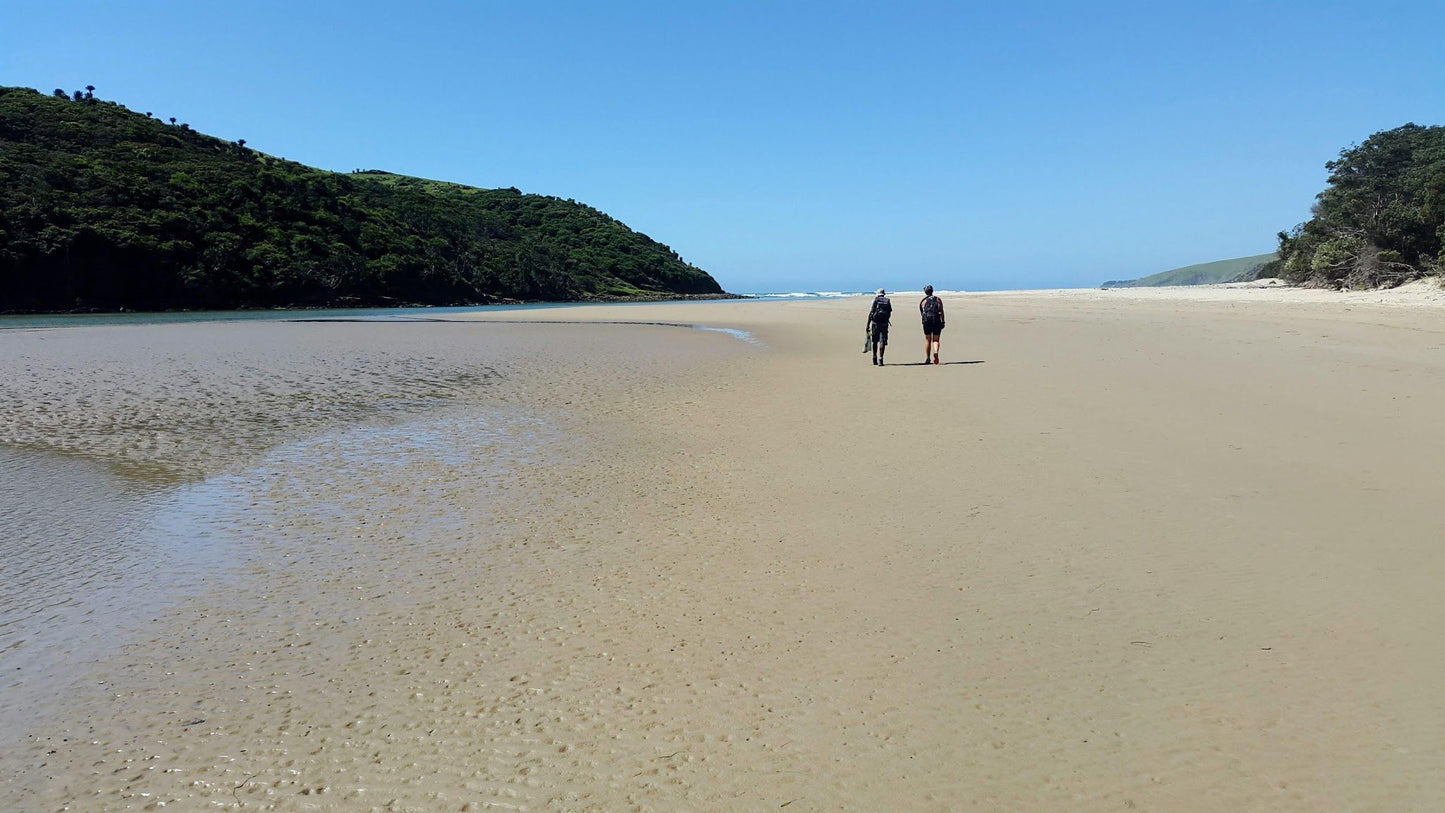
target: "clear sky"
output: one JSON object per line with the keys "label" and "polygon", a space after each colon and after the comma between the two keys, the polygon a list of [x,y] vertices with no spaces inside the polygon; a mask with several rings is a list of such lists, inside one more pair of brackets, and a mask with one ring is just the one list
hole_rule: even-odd
{"label": "clear sky", "polygon": [[995,2],[983,3],[719,2],[264,2],[0,0],[0,84],[72,90],[95,84],[98,95],[285,158],[336,171],[373,168],[487,187],[510,187],[587,202],[674,248],[734,292],[877,288],[978,289],[1090,286],[1190,264],[1272,251],[1276,232],[1304,220],[1327,175],[1323,163],[1372,133],[1408,122],[1445,125],[1445,2]]}

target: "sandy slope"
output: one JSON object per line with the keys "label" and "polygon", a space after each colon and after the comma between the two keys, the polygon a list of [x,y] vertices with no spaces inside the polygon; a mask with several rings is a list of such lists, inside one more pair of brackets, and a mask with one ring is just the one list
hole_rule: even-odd
{"label": "sandy slope", "polygon": [[[1437,508],[1445,439],[1445,331],[1435,308],[1279,297],[1288,291],[1132,296],[1136,291],[983,295],[951,299],[941,367],[910,366],[922,343],[900,305],[889,368],[875,369],[857,350],[867,301],[703,304],[556,312],[559,319],[674,321],[746,328],[765,345],[668,328],[560,325],[413,326],[430,330],[524,331],[530,358],[495,385],[558,433],[549,456],[478,482],[486,451],[411,445],[360,465],[341,448],[299,446],[247,495],[265,508],[256,554],[227,590],[189,600],[93,672],[106,683],[2,760],[21,807],[139,808],[163,800],[186,809],[779,809],[1436,809],[1445,804],[1445,646],[1442,642],[1445,517]],[[479,401],[432,414],[427,437],[463,435]]]}

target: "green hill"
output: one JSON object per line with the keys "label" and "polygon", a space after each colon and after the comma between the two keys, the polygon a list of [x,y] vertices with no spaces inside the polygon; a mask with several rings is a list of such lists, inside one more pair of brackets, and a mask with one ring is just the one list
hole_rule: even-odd
{"label": "green hill", "polygon": [[31,89],[0,87],[0,311],[36,311],[419,304],[476,304],[507,300],[574,300],[723,295],[717,282],[666,246],[585,204],[506,189],[481,189],[379,172],[333,173],[264,155],[239,142],[228,142],[81,93],[44,95]]}
{"label": "green hill", "polygon": [[1103,288],[1129,287],[1152,287],[1212,284],[1236,281],[1252,280],[1264,266],[1277,259],[1277,255],[1272,253],[1180,267],[1134,280],[1104,282]]}

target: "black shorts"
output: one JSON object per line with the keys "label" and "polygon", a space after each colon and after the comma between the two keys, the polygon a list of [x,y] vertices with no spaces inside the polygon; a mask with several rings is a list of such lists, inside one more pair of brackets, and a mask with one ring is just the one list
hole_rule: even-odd
{"label": "black shorts", "polygon": [[923,323],[923,332],[927,335],[935,335],[941,333],[944,327],[943,320],[925,320]]}
{"label": "black shorts", "polygon": [[872,336],[873,341],[880,346],[886,346],[888,335],[888,324],[875,322],[871,324]]}

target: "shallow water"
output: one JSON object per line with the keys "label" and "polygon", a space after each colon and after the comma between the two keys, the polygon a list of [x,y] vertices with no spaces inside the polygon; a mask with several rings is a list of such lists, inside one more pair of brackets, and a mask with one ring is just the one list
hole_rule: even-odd
{"label": "shallow water", "polygon": [[344,425],[381,423],[424,412],[455,400],[484,398],[501,376],[490,364],[490,348],[432,325],[337,325],[319,334],[311,324],[156,325],[148,328],[41,331],[12,335],[0,347],[0,443],[100,459],[127,472],[175,481],[200,479],[222,469],[253,462],[256,452]]}
{"label": "shallow water", "polygon": [[298,319],[361,319],[402,321],[443,317],[449,314],[497,312],[578,306],[574,304],[531,303],[526,304],[455,307],[300,309],[270,309],[227,311],[134,312],[123,313],[0,315],[0,329],[45,329],[49,328],[173,324],[208,322],[284,321]]}
{"label": "shallow water", "polygon": [[[0,446],[0,660],[0,743],[20,738],[74,692],[86,665],[108,656],[180,601],[228,586],[257,597],[256,612],[264,610],[265,584],[249,582],[303,545],[306,561],[324,567],[355,560],[357,552],[341,541],[351,527],[392,520],[414,537],[431,540],[463,538],[468,530],[442,481],[464,469],[467,481],[486,483],[520,464],[536,460],[540,446],[556,446],[556,431],[541,421],[513,412],[477,409],[394,425],[351,427],[273,449],[253,468],[179,486],[163,487],[122,476],[91,460]],[[436,478],[416,477],[431,468]]]}
{"label": "shallow water", "polygon": [[[213,322],[286,321],[303,320],[429,321],[459,314],[481,314],[520,311],[623,306],[644,308],[657,305],[676,304],[666,300],[616,303],[552,302],[475,306],[373,308],[265,309],[223,311],[138,312],[83,314],[36,314],[0,315],[0,329],[45,329],[71,327],[124,326]],[[700,303],[735,301],[720,299],[696,301]]]}
{"label": "shallow water", "polygon": [[23,733],[23,724],[52,708],[78,680],[76,666],[97,658],[176,599],[226,577],[232,560],[229,535],[215,532],[233,519],[217,484],[201,483],[174,489],[119,474],[94,460],[0,446],[0,648],[0,740]]}
{"label": "shallow water", "polygon": [[[126,709],[179,714],[164,685],[200,661],[229,670],[233,650],[336,623],[351,630],[379,617],[407,617],[436,573],[418,571],[426,560],[450,567],[488,568],[491,535],[533,520],[518,508],[517,478],[507,475],[567,459],[587,439],[573,436],[572,407],[708,358],[736,355],[744,342],[684,329],[658,342],[658,329],[514,324],[353,321],[326,325],[274,321],[15,331],[0,342],[0,753],[86,730]],[[304,656],[356,641],[333,635]],[[191,637],[188,626],[202,621],[206,634]],[[137,673],[146,678],[126,689],[120,684]]]}
{"label": "shallow water", "polygon": [[732,337],[753,345],[760,346],[763,344],[754,334],[749,331],[733,328],[703,326],[701,325],[692,325],[693,328],[704,331],[721,333]]}

